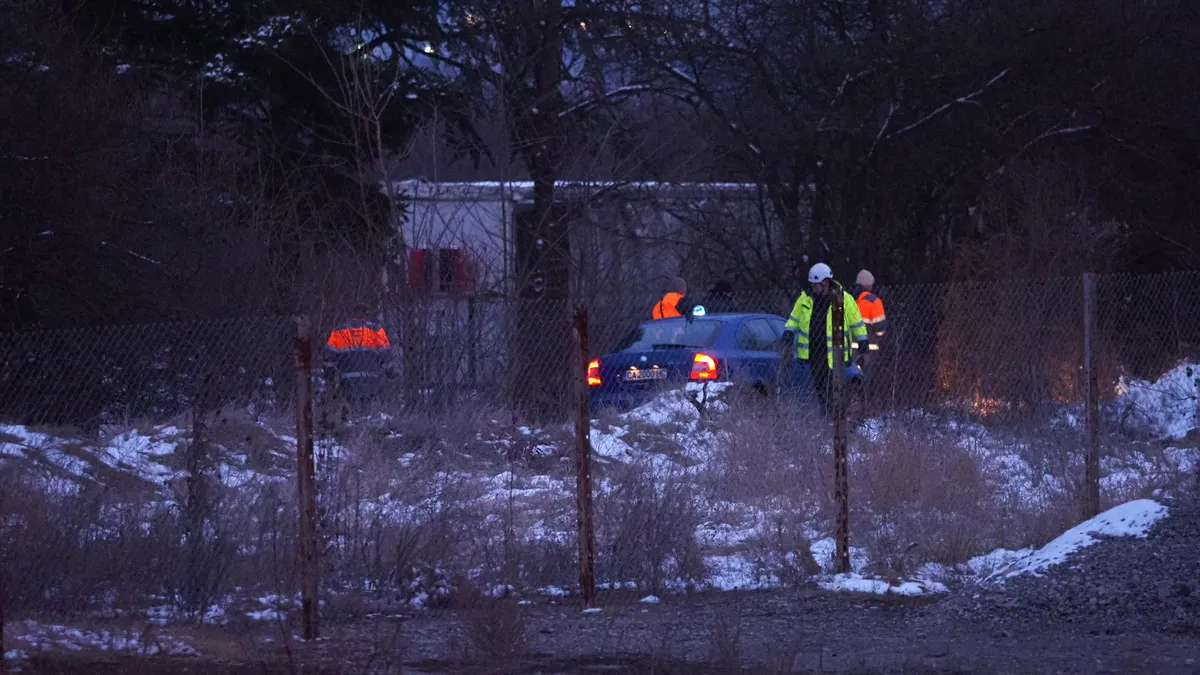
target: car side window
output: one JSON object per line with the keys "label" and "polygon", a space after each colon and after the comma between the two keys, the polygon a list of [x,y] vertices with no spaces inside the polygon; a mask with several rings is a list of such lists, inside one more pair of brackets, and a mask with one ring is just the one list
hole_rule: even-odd
{"label": "car side window", "polygon": [[750,330],[750,321],[738,326],[738,346],[739,350],[745,350],[751,352],[756,351],[757,346],[755,343],[754,331]]}
{"label": "car side window", "polygon": [[774,332],[774,340],[782,337],[786,330],[786,321],[780,318],[773,317],[766,320]]}
{"label": "car side window", "polygon": [[770,324],[765,319],[752,319],[744,323],[739,329],[737,336],[737,343],[740,348],[750,351],[771,351],[777,338]]}

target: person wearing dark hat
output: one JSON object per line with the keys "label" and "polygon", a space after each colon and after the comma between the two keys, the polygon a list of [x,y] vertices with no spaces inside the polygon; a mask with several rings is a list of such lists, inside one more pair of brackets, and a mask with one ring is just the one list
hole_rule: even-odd
{"label": "person wearing dark hat", "polygon": [[660,319],[678,317],[686,314],[690,315],[691,308],[685,299],[687,288],[685,280],[680,277],[675,277],[670,281],[667,291],[660,301],[656,302],[652,310],[652,319]]}
{"label": "person wearing dark hat", "polygon": [[733,288],[729,281],[723,279],[716,282],[710,290],[706,293],[698,304],[704,308],[705,313],[709,314],[718,313],[729,313],[738,311],[733,294]]}

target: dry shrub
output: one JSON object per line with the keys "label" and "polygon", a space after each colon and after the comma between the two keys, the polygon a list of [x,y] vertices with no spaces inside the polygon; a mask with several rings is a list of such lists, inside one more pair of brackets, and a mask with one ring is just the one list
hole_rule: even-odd
{"label": "dry shrub", "polygon": [[708,574],[694,533],[703,520],[691,481],[678,473],[635,464],[616,468],[609,480],[603,482],[596,499],[597,559],[599,576],[615,583],[635,582],[640,588],[657,594],[674,582],[695,583]]}
{"label": "dry shrub", "polygon": [[1133,500],[1147,498],[1156,498],[1166,495],[1186,495],[1196,487],[1200,469],[1200,463],[1196,463],[1194,471],[1181,470],[1181,458],[1171,454],[1187,452],[1176,448],[1163,448],[1161,444],[1135,443],[1115,447],[1110,446],[1104,447],[1104,473],[1110,479],[1102,487],[1102,508],[1106,509]]}
{"label": "dry shrub", "polygon": [[[444,606],[469,588],[522,583],[559,584],[572,577],[574,542],[532,540],[524,532],[537,520],[556,521],[569,516],[566,503],[532,501],[522,493],[521,464],[505,452],[505,443],[487,441],[498,437],[498,422],[470,413],[439,420],[424,416],[393,418],[382,424],[374,421],[337,429],[336,439],[321,439],[317,442],[319,511],[324,581],[333,587],[379,595],[381,600],[420,603],[426,606]],[[514,476],[513,492],[508,499],[495,496],[496,484],[482,477],[507,470]]]}
{"label": "dry shrub", "polygon": [[737,671],[742,667],[741,646],[742,623],[735,604],[717,606],[709,632],[711,655],[711,665],[728,672]]}
{"label": "dry shrub", "polygon": [[516,541],[508,547],[506,556],[516,568],[514,577],[522,586],[535,588],[552,587],[568,588],[577,582],[578,568],[578,553],[577,544],[574,537],[526,538]]}
{"label": "dry shrub", "polygon": [[455,570],[465,570],[470,564],[471,545],[485,521],[478,509],[481,487],[446,468],[438,450],[428,447],[407,465],[400,462],[400,455],[411,450],[395,439],[389,427],[344,428],[337,442],[323,440],[319,443],[318,492],[320,525],[326,581],[386,593],[398,592],[405,601],[421,596],[435,602],[447,596]]}
{"label": "dry shrub", "polygon": [[294,480],[230,489],[223,503],[222,517],[227,521],[231,536],[238,544],[239,553],[229,570],[229,585],[236,587],[253,587],[265,584],[279,592],[293,584],[298,546],[298,526],[297,489]]}
{"label": "dry shrub", "polygon": [[507,660],[520,655],[524,650],[527,637],[527,620],[517,600],[511,596],[498,598],[482,598],[466,609],[462,627],[467,642],[475,654],[493,662]]}
{"label": "dry shrub", "polygon": [[135,606],[174,589],[166,575],[176,573],[175,559],[180,549],[180,530],[176,517],[156,504],[140,499],[128,499],[93,484],[73,494],[46,490],[45,476],[38,471],[10,474],[4,482],[5,496],[0,521],[0,556],[7,578],[7,599],[13,609],[65,613]]}
{"label": "dry shrub", "polygon": [[755,405],[757,414],[743,417],[741,407],[733,407],[713,420],[713,427],[724,438],[709,469],[702,481],[713,500],[737,502],[769,509],[785,506],[788,511],[814,517],[828,508],[828,485],[832,479],[832,460],[829,454],[830,432],[827,424],[811,415],[811,411],[787,401]]}
{"label": "dry shrub", "polygon": [[961,563],[988,546],[1001,514],[994,508],[996,494],[983,475],[978,460],[949,440],[907,429],[890,430],[878,443],[863,443],[852,449],[851,484],[852,533],[867,550],[870,566],[878,573],[904,575],[913,572],[918,562]]}
{"label": "dry shrub", "polygon": [[821,570],[812,553],[811,543],[805,533],[805,522],[800,515],[792,513],[779,513],[767,518],[762,533],[748,540],[748,555],[754,562],[756,576],[765,581],[772,578],[785,587],[797,588],[805,585],[813,575],[818,574]]}

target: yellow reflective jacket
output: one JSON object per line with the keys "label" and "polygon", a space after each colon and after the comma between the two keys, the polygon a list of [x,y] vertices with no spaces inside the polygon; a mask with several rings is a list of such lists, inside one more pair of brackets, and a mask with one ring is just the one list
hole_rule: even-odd
{"label": "yellow reflective jacket", "polygon": [[[837,282],[833,282],[833,288],[842,293],[844,310],[845,363],[849,365],[853,349],[863,347],[868,339],[868,332],[855,299]],[[796,334],[797,359],[807,360],[810,354],[809,329],[813,305],[813,299],[809,291],[803,291],[796,301],[786,324],[786,329]],[[826,330],[826,350],[829,367],[833,368],[832,304],[825,316]]]}

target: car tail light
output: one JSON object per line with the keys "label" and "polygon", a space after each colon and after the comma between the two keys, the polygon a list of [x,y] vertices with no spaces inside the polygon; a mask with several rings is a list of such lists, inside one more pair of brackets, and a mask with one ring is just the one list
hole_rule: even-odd
{"label": "car tail light", "polygon": [[703,353],[697,353],[694,358],[690,378],[692,380],[713,380],[717,379],[718,371],[716,360],[711,356]]}
{"label": "car tail light", "polygon": [[587,370],[587,384],[590,386],[598,386],[602,384],[602,381],[600,375],[600,363],[599,359],[593,359],[588,363]]}

